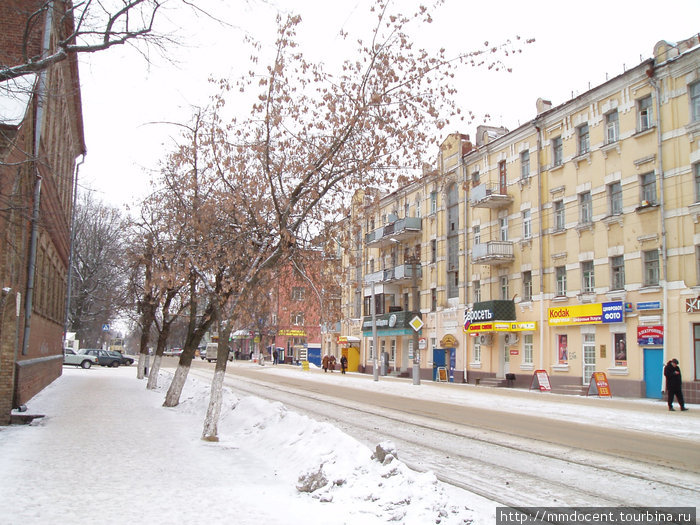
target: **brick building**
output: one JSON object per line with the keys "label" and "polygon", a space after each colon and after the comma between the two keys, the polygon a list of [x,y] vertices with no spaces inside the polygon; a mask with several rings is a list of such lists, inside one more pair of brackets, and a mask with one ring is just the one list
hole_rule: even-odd
{"label": "brick building", "polygon": [[[70,245],[70,225],[77,158],[85,153],[77,57],[71,56],[43,71],[0,83],[0,279],[2,286],[0,301],[0,424],[9,424],[11,409],[24,403],[62,374],[62,340],[65,315],[66,287]],[[39,0],[5,0],[0,5],[0,64],[8,67],[25,62],[22,51],[27,19],[45,3]],[[57,39],[70,34],[74,23],[65,13],[66,2],[55,1],[52,9],[33,19],[32,30],[26,33],[28,56],[37,56],[50,49]]]}

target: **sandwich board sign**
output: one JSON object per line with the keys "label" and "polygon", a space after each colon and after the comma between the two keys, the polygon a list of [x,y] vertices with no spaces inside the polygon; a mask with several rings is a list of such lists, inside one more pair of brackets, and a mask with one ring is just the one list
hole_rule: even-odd
{"label": "sandwich board sign", "polygon": [[596,395],[600,397],[612,397],[610,385],[609,384],[605,372],[594,372],[592,375],[587,395]]}
{"label": "sandwich board sign", "polygon": [[538,389],[541,391],[551,391],[551,387],[548,375],[546,370],[536,370],[533,375],[532,382],[531,380],[530,391],[534,388]]}

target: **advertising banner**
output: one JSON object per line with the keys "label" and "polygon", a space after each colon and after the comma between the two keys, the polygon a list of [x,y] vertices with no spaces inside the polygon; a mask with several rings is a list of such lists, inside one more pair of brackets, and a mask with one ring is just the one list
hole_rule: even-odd
{"label": "advertising banner", "polygon": [[664,341],[664,326],[639,326],[637,329],[637,340],[639,345],[662,345]]}
{"label": "advertising banner", "polygon": [[589,324],[618,323],[624,321],[624,304],[620,301],[612,302],[575,305],[549,308],[548,315],[548,319],[549,325],[563,326]]}

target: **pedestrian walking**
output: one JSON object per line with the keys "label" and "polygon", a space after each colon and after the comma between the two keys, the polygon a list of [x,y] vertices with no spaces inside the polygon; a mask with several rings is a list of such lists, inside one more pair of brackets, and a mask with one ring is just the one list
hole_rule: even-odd
{"label": "pedestrian walking", "polygon": [[668,399],[668,407],[669,411],[676,411],[672,406],[674,395],[680,406],[681,411],[685,411],[689,410],[685,406],[682,390],[682,378],[678,360],[674,358],[668,362],[664,369],[664,375],[666,379],[666,387]]}
{"label": "pedestrian walking", "polygon": [[347,357],[344,355],[343,355],[340,360],[341,368],[341,373],[344,374],[345,374],[347,368],[348,362]]}
{"label": "pedestrian walking", "polygon": [[331,355],[329,359],[329,363],[328,366],[332,374],[333,370],[334,371],[336,360],[335,356]]}
{"label": "pedestrian walking", "polygon": [[327,372],[329,364],[330,359],[328,355],[327,354],[323,356],[322,361],[322,367],[325,373],[326,372]]}

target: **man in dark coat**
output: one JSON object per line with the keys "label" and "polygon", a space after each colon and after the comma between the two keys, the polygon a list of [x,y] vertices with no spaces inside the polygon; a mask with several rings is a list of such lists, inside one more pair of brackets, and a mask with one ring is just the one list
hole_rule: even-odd
{"label": "man in dark coat", "polygon": [[682,411],[688,410],[685,406],[682,391],[682,382],[681,373],[678,360],[674,358],[668,362],[664,369],[664,375],[666,379],[666,387],[668,399],[668,405],[669,411],[674,411],[672,404],[674,396],[676,397]]}

